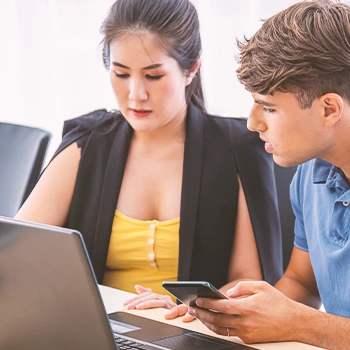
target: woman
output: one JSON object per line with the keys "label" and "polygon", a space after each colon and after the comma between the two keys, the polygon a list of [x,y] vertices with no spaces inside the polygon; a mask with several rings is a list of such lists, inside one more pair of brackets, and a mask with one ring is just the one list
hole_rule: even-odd
{"label": "woman", "polygon": [[[257,135],[246,130],[246,120],[210,116],[205,112],[200,72],[201,41],[196,10],[188,0],[117,0],[102,26],[104,63],[108,70],[120,112],[96,111],[65,123],[63,141],[31,195],[18,213],[17,218],[77,229],[82,233],[99,283],[133,292],[135,283],[141,283],[148,288],[137,286],[138,296],[127,303],[127,308],[162,307],[174,308],[175,304],[170,298],[162,295],[161,281],[166,280],[207,280],[224,291],[241,279],[264,279],[273,284],[281,274],[281,246],[272,163]],[[186,310],[175,308],[175,313],[183,314]]]}

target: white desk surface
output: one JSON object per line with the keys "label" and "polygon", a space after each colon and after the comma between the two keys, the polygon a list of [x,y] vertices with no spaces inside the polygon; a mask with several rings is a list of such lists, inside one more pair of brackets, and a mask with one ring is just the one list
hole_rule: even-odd
{"label": "white desk surface", "polygon": [[[198,320],[188,323],[183,323],[180,318],[172,320],[166,320],[164,315],[168,310],[160,308],[145,310],[123,310],[123,302],[129,298],[135,295],[135,294],[104,286],[99,285],[100,292],[105,305],[106,310],[108,314],[121,310],[147,318],[162,322],[197,331],[203,333],[222,338],[229,341],[233,341],[239,343],[243,342],[237,337],[230,337],[230,338],[217,335],[211,331]],[[309,350],[322,349],[317,347],[312,346],[296,342],[281,342],[277,343],[272,343],[252,344],[255,348],[263,350]]]}

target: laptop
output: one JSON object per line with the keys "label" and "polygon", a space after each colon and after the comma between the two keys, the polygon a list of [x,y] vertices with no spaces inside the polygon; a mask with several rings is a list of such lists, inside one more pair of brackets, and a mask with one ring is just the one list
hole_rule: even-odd
{"label": "laptop", "polygon": [[25,222],[0,216],[0,348],[13,350],[26,349],[72,350],[81,349],[92,350],[101,349],[105,350],[144,349],[149,350],[164,349],[189,349],[212,350],[229,349],[240,350],[253,348],[177,327],[123,312],[117,312],[107,316],[96,280],[81,234],[76,231],[47,225]]}

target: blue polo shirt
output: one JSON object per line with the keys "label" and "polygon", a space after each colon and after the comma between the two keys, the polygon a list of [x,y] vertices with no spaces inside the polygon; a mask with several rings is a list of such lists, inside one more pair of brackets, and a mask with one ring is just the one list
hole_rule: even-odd
{"label": "blue polo shirt", "polygon": [[325,161],[319,159],[315,159],[299,166],[291,185],[291,202],[296,217],[294,245],[302,250],[309,252],[312,266],[314,271],[320,296],[327,312],[341,316],[350,317],[350,242],[349,238],[350,232],[350,188],[346,181],[342,170]]}

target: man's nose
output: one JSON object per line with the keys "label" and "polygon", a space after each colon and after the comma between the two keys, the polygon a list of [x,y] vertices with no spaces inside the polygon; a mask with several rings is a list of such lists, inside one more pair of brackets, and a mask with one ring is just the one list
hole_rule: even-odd
{"label": "man's nose", "polygon": [[247,124],[247,128],[251,131],[258,131],[258,132],[267,130],[266,129],[266,125],[264,121],[263,120],[262,115],[261,106],[257,106],[253,105],[253,106],[248,117]]}

